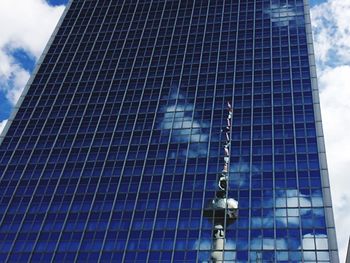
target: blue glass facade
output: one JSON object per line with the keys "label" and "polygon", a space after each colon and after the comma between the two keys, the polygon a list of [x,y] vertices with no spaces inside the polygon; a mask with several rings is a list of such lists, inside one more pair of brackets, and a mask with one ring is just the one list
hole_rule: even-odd
{"label": "blue glass facade", "polygon": [[227,100],[233,105],[233,120],[229,194],[239,202],[239,219],[226,229],[225,262],[338,262],[338,258],[324,149],[307,0],[131,0],[72,0],[69,4],[35,71],[1,139],[0,158],[0,262],[73,262],[208,262],[212,243],[212,223],[203,217],[203,209],[215,195],[218,172],[222,167],[222,135],[220,131],[225,124]]}

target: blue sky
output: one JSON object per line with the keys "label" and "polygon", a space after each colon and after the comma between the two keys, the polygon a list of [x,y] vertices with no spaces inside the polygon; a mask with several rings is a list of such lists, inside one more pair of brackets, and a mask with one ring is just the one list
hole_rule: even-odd
{"label": "blue sky", "polygon": [[[52,31],[63,11],[65,5],[67,4],[68,0],[47,0],[46,2],[37,0],[28,0],[24,1],[18,0],[5,0],[0,2],[0,24],[7,26],[0,27],[0,61],[2,62],[0,66],[0,131],[2,128],[1,122],[9,118],[10,114],[17,99],[35,66],[36,62],[45,46]],[[34,11],[26,13],[26,9]],[[24,9],[16,8],[22,5]],[[37,26],[42,22],[44,26]],[[26,31],[26,34],[21,33]]]}
{"label": "blue sky", "polygon": [[[19,48],[14,50],[10,52],[8,52],[13,58],[20,66],[21,67],[28,72],[32,72],[35,66],[36,60],[33,56],[29,54],[24,50]],[[7,119],[10,115],[13,106],[10,101],[6,98],[5,92],[2,90],[0,90],[0,121]]]}
{"label": "blue sky", "polygon": [[68,0],[48,0],[47,2],[51,5],[53,6],[62,5],[66,5],[68,2]]}
{"label": "blue sky", "polygon": [[[314,36],[314,42],[323,122],[333,203],[341,261],[344,262],[347,244],[350,232],[348,225],[350,221],[350,192],[347,187],[350,183],[348,172],[350,165],[350,137],[347,133],[350,129],[350,25],[350,0],[310,0],[312,24]],[[0,133],[3,128],[13,108],[52,32],[68,1],[69,0],[49,0],[45,1],[39,0],[0,0],[0,25],[6,25],[0,27]]]}
{"label": "blue sky", "polygon": [[309,0],[309,3],[312,8],[314,6],[320,4],[324,2],[326,2],[326,0]]}

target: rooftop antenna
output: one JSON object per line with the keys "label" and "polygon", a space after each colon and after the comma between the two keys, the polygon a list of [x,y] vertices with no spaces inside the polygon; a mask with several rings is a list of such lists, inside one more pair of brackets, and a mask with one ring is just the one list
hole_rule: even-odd
{"label": "rooftop antenna", "polygon": [[222,131],[225,135],[225,139],[223,155],[224,163],[223,168],[219,175],[218,185],[216,193],[216,197],[212,200],[204,210],[204,216],[214,223],[213,232],[213,242],[211,256],[211,262],[215,263],[224,262],[225,236],[226,228],[236,220],[238,215],[238,202],[234,199],[228,197],[228,184],[230,167],[231,133],[233,110],[231,105],[228,101],[227,106],[228,115],[226,125]]}

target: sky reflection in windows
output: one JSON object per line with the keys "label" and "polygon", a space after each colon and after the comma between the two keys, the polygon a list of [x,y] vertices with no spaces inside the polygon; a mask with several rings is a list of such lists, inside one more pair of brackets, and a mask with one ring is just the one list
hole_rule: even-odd
{"label": "sky reflection in windows", "polygon": [[0,167],[2,174],[0,185],[1,234],[0,245],[0,261],[70,261],[161,262],[209,262],[213,224],[202,217],[203,207],[214,197],[221,156],[221,129],[225,124],[226,104],[229,100],[234,106],[229,194],[240,202],[239,219],[227,229],[225,259],[229,262],[301,262],[330,262],[317,142],[303,4],[303,0],[283,1],[184,1],[129,1],[123,6],[118,2],[83,1],[75,0],[72,4],[0,148]]}

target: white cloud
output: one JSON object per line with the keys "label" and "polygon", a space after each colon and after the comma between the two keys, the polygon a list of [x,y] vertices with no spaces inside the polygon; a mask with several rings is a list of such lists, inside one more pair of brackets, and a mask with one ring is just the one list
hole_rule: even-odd
{"label": "white cloud", "polygon": [[7,122],[7,120],[3,120],[1,121],[0,122],[0,136]]}
{"label": "white cloud", "polygon": [[284,5],[282,6],[274,4],[265,12],[269,14],[272,22],[275,23],[279,26],[288,26],[290,21],[295,20],[295,18],[297,14],[294,7],[290,5]]}
{"label": "white cloud", "polygon": [[319,69],[323,69],[325,66],[330,65],[349,64],[350,60],[350,16],[350,1],[338,0],[330,0],[322,4],[316,6],[311,9],[311,13],[314,36],[314,43],[316,51],[316,59],[318,63]]}
{"label": "white cloud", "polygon": [[[179,143],[186,143],[191,142],[189,151],[183,149],[182,155],[190,157],[206,156],[207,150],[208,133],[203,131],[204,128],[208,128],[208,124],[202,121],[196,120],[194,114],[194,105],[186,101],[183,97],[181,93],[177,89],[170,95],[170,99],[177,100],[174,104],[162,108],[161,111],[165,113],[159,124],[159,128],[164,129],[171,129],[171,141]],[[174,157],[177,155],[175,153]]]}
{"label": "white cloud", "polygon": [[266,238],[258,237],[260,238],[255,238],[251,240],[251,244],[250,245],[252,250],[273,250],[275,249],[284,250],[288,249],[287,239],[280,239]]}
{"label": "white cloud", "polygon": [[45,0],[2,0],[0,4],[0,35],[0,90],[5,93],[6,97],[12,104],[16,103],[30,75],[15,59],[11,54],[18,49],[23,50],[30,57],[36,60],[42,52],[48,40],[64,9],[63,6],[52,7]]}
{"label": "white cloud", "polygon": [[[286,226],[295,227],[296,225],[300,225],[301,216],[311,213],[316,216],[324,216],[323,209],[317,209],[317,207],[323,208],[323,202],[322,197],[320,192],[316,191],[310,196],[302,194],[296,189],[290,189],[286,190],[281,190],[276,192],[276,198],[275,203],[276,211],[275,209],[276,222],[282,226]],[[272,218],[274,216],[268,215]]]}
{"label": "white cloud", "polygon": [[348,189],[349,179],[348,173],[350,165],[350,140],[349,136],[350,124],[350,91],[349,87],[350,79],[350,66],[340,66],[332,69],[328,69],[323,72],[319,78],[321,90],[321,106],[326,145],[329,172],[332,189],[332,195],[336,224],[339,250],[342,259],[344,259],[346,254],[347,244],[350,233],[348,226],[350,218],[350,194]]}
{"label": "white cloud", "polygon": [[[193,104],[179,104],[177,105],[173,105],[166,107],[163,120],[161,124],[161,129],[175,129],[174,132],[180,136],[173,139],[183,142],[188,142],[184,137],[190,134],[190,142],[205,142],[208,138],[208,134],[201,134],[199,130],[203,125],[202,125],[191,116],[193,111]],[[187,133],[186,129],[194,129],[191,133]]]}
{"label": "white cloud", "polygon": [[311,234],[307,234],[302,237],[302,241],[303,255],[304,260],[308,260],[316,262],[316,257],[318,261],[319,260],[329,260],[329,256],[327,252],[323,252],[321,251],[317,252],[317,257],[314,250],[328,250],[328,243],[327,236],[322,234],[315,235]]}

